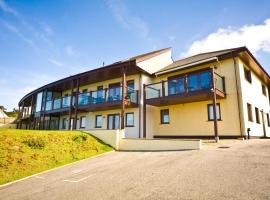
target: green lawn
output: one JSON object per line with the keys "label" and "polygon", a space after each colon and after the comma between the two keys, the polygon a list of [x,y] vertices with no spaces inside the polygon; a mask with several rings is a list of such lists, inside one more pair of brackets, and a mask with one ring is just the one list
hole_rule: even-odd
{"label": "green lawn", "polygon": [[86,158],[107,152],[112,150],[112,148],[93,137],[85,133],[77,131],[49,131],[27,130],[5,129],[0,129],[0,184],[2,184],[49,169],[69,163]]}

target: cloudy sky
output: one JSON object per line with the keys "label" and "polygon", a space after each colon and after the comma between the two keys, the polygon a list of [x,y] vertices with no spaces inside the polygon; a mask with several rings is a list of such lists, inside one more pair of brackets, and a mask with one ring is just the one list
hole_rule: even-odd
{"label": "cloudy sky", "polygon": [[207,0],[203,1],[183,0],[150,0],[146,1],[142,0],[95,0],[63,0],[51,1],[29,0],[20,1],[10,0],[0,0],[0,103],[10,110],[15,107],[22,96],[34,89],[45,84],[67,76],[101,66],[103,62],[107,64],[138,54],[166,47],[172,47],[175,60],[191,55],[203,52],[246,45],[270,74],[270,0],[249,1],[243,0],[229,0],[223,1]]}

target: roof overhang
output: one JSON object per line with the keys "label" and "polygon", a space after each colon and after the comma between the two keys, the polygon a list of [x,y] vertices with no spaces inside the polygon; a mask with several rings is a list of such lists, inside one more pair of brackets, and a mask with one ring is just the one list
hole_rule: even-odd
{"label": "roof overhang", "polygon": [[72,82],[78,79],[79,79],[80,85],[81,86],[112,79],[121,77],[123,68],[125,68],[125,71],[126,75],[131,75],[139,73],[150,74],[145,71],[137,66],[136,64],[136,60],[126,60],[128,61],[113,64],[92,70],[74,75],[48,84],[41,87],[31,92],[26,95],[20,100],[19,105],[20,107],[22,104],[22,102],[24,102],[24,106],[30,105],[32,96],[40,92],[47,90],[53,91],[57,92],[58,90],[60,92],[66,90],[71,89],[72,85]]}

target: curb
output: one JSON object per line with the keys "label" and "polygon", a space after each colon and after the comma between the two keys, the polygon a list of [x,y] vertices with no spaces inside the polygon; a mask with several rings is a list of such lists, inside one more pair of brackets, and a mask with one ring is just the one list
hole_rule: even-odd
{"label": "curb", "polygon": [[45,173],[64,167],[77,163],[84,161],[88,159],[92,159],[98,157],[111,153],[115,152],[115,150],[114,150],[101,154],[88,158],[87,158],[80,160],[70,163],[60,166],[50,169],[40,172],[39,172],[35,174],[24,177],[20,179],[16,180],[0,185],[0,189],[2,188],[18,182],[22,181],[35,176]]}

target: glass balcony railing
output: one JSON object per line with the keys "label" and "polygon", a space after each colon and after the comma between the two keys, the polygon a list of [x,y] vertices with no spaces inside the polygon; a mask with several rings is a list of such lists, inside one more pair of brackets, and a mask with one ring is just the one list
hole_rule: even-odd
{"label": "glass balcony railing", "polygon": [[[180,76],[176,78],[169,79],[168,81],[163,81],[158,83],[150,84],[145,86],[146,98],[147,99],[159,98],[161,97],[174,95],[189,94],[199,91],[207,91],[211,89],[212,87],[212,75],[211,71],[204,71],[196,73],[188,74],[187,74]],[[216,85],[216,89],[220,90],[221,92],[225,92],[224,87],[224,78],[217,74],[215,74]]]}
{"label": "glass balcony railing", "polygon": [[225,92],[225,88],[224,85],[225,87],[224,81],[224,77],[219,76],[221,75],[215,74],[215,83],[216,89],[222,92]]}
{"label": "glass balcony railing", "polygon": [[[121,101],[122,99],[122,88],[120,87],[113,87],[115,88],[111,88],[88,92],[80,93],[78,96],[78,107],[83,106],[91,105],[102,103],[108,103],[112,102]],[[53,99],[46,102],[46,106],[45,110],[48,111],[55,110],[63,108],[69,108],[71,96],[65,96],[65,97]],[[127,91],[126,100],[137,104],[138,102],[138,91],[131,88],[127,88]],[[76,98],[77,97],[73,96],[72,105],[75,106],[76,104]]]}
{"label": "glass balcony railing", "polygon": [[70,103],[70,96],[64,96],[66,97],[62,97],[62,108],[66,108],[69,107]]}
{"label": "glass balcony railing", "polygon": [[48,111],[52,110],[52,100],[50,100],[46,102],[46,106],[45,110]]}
{"label": "glass balcony railing", "polygon": [[86,92],[84,93],[82,93],[78,95],[78,106],[82,106],[90,104],[91,98],[90,97],[90,93]]}
{"label": "glass balcony railing", "polygon": [[59,99],[54,99],[53,105],[53,109],[56,110],[61,108],[61,98],[57,98]]}

